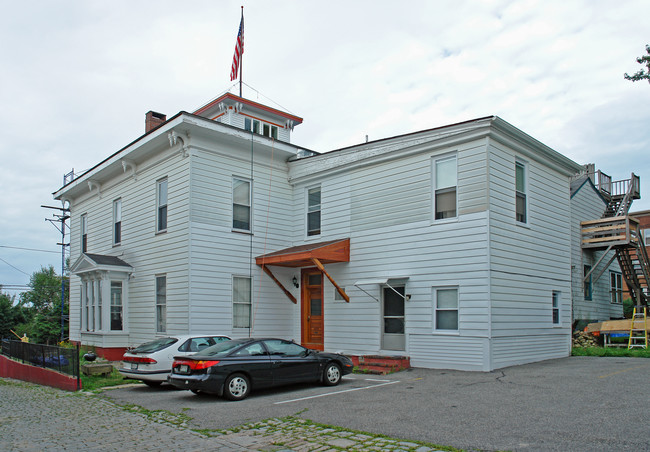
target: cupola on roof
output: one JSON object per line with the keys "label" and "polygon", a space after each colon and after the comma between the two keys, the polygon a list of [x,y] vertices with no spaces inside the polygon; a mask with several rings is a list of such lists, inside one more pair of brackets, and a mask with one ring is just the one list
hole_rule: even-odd
{"label": "cupola on roof", "polygon": [[302,118],[232,94],[226,93],[197,110],[193,114],[219,122],[240,128],[286,142],[290,142],[290,133],[295,126],[302,123]]}

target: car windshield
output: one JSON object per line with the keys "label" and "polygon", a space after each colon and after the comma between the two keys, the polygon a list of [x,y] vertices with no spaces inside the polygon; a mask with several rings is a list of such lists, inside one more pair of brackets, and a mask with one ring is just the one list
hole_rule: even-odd
{"label": "car windshield", "polygon": [[243,339],[241,340],[234,340],[221,342],[214,345],[206,348],[195,355],[203,356],[225,356],[235,349],[239,347],[243,344],[249,342],[249,339]]}
{"label": "car windshield", "polygon": [[156,340],[142,344],[134,349],[129,352],[131,353],[153,353],[161,350],[177,342],[178,338],[166,337],[164,338],[156,339]]}

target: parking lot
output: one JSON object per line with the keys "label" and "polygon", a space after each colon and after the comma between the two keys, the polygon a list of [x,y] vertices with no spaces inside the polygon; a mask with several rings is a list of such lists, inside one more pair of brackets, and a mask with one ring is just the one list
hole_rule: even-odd
{"label": "parking lot", "polygon": [[650,359],[571,357],[508,368],[488,373],[415,369],[380,377],[358,374],[347,376],[338,387],[304,385],[254,392],[244,401],[230,402],[218,397],[177,390],[165,385],[155,389],[140,385],[106,391],[106,396],[121,404],[136,404],[151,410],[165,410],[190,416],[192,427],[202,429],[224,429],[251,422],[292,415],[321,423],[411,440],[418,440],[472,450],[565,450],[577,451],[650,450],[650,437],[646,429],[649,395]]}

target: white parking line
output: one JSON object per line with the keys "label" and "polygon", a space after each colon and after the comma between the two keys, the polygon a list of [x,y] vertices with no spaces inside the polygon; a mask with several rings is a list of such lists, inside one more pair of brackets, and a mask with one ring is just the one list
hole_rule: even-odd
{"label": "white parking line", "polygon": [[[393,381],[379,380],[385,382],[383,383],[374,385],[360,388],[353,388],[345,390],[338,391],[322,394],[300,398],[276,402],[273,404],[282,404],[300,401],[317,398],[328,396],[335,395],[343,393],[375,388],[401,382],[399,381]],[[372,381],[378,381],[376,380],[369,380]]]}

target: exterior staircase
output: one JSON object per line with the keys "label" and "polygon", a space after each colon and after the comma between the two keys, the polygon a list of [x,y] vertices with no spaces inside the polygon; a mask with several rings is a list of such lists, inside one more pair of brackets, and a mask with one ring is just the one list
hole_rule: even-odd
{"label": "exterior staircase", "polygon": [[401,356],[390,356],[366,355],[364,356],[351,356],[354,365],[359,372],[377,375],[384,375],[410,368],[410,361],[409,357]]}
{"label": "exterior staircase", "polygon": [[585,276],[585,281],[612,249],[616,251],[614,255],[595,277],[596,281],[609,266],[615,257],[618,260],[622,275],[634,304],[638,306],[648,306],[650,273],[650,262],[639,223],[636,219],[628,215],[630,207],[634,199],[640,199],[640,178],[632,173],[630,179],[613,182],[609,176],[599,171],[589,174],[601,194],[608,203],[607,207],[601,219],[592,221],[582,222],[582,248],[604,250],[600,259],[593,267],[591,272]]}

